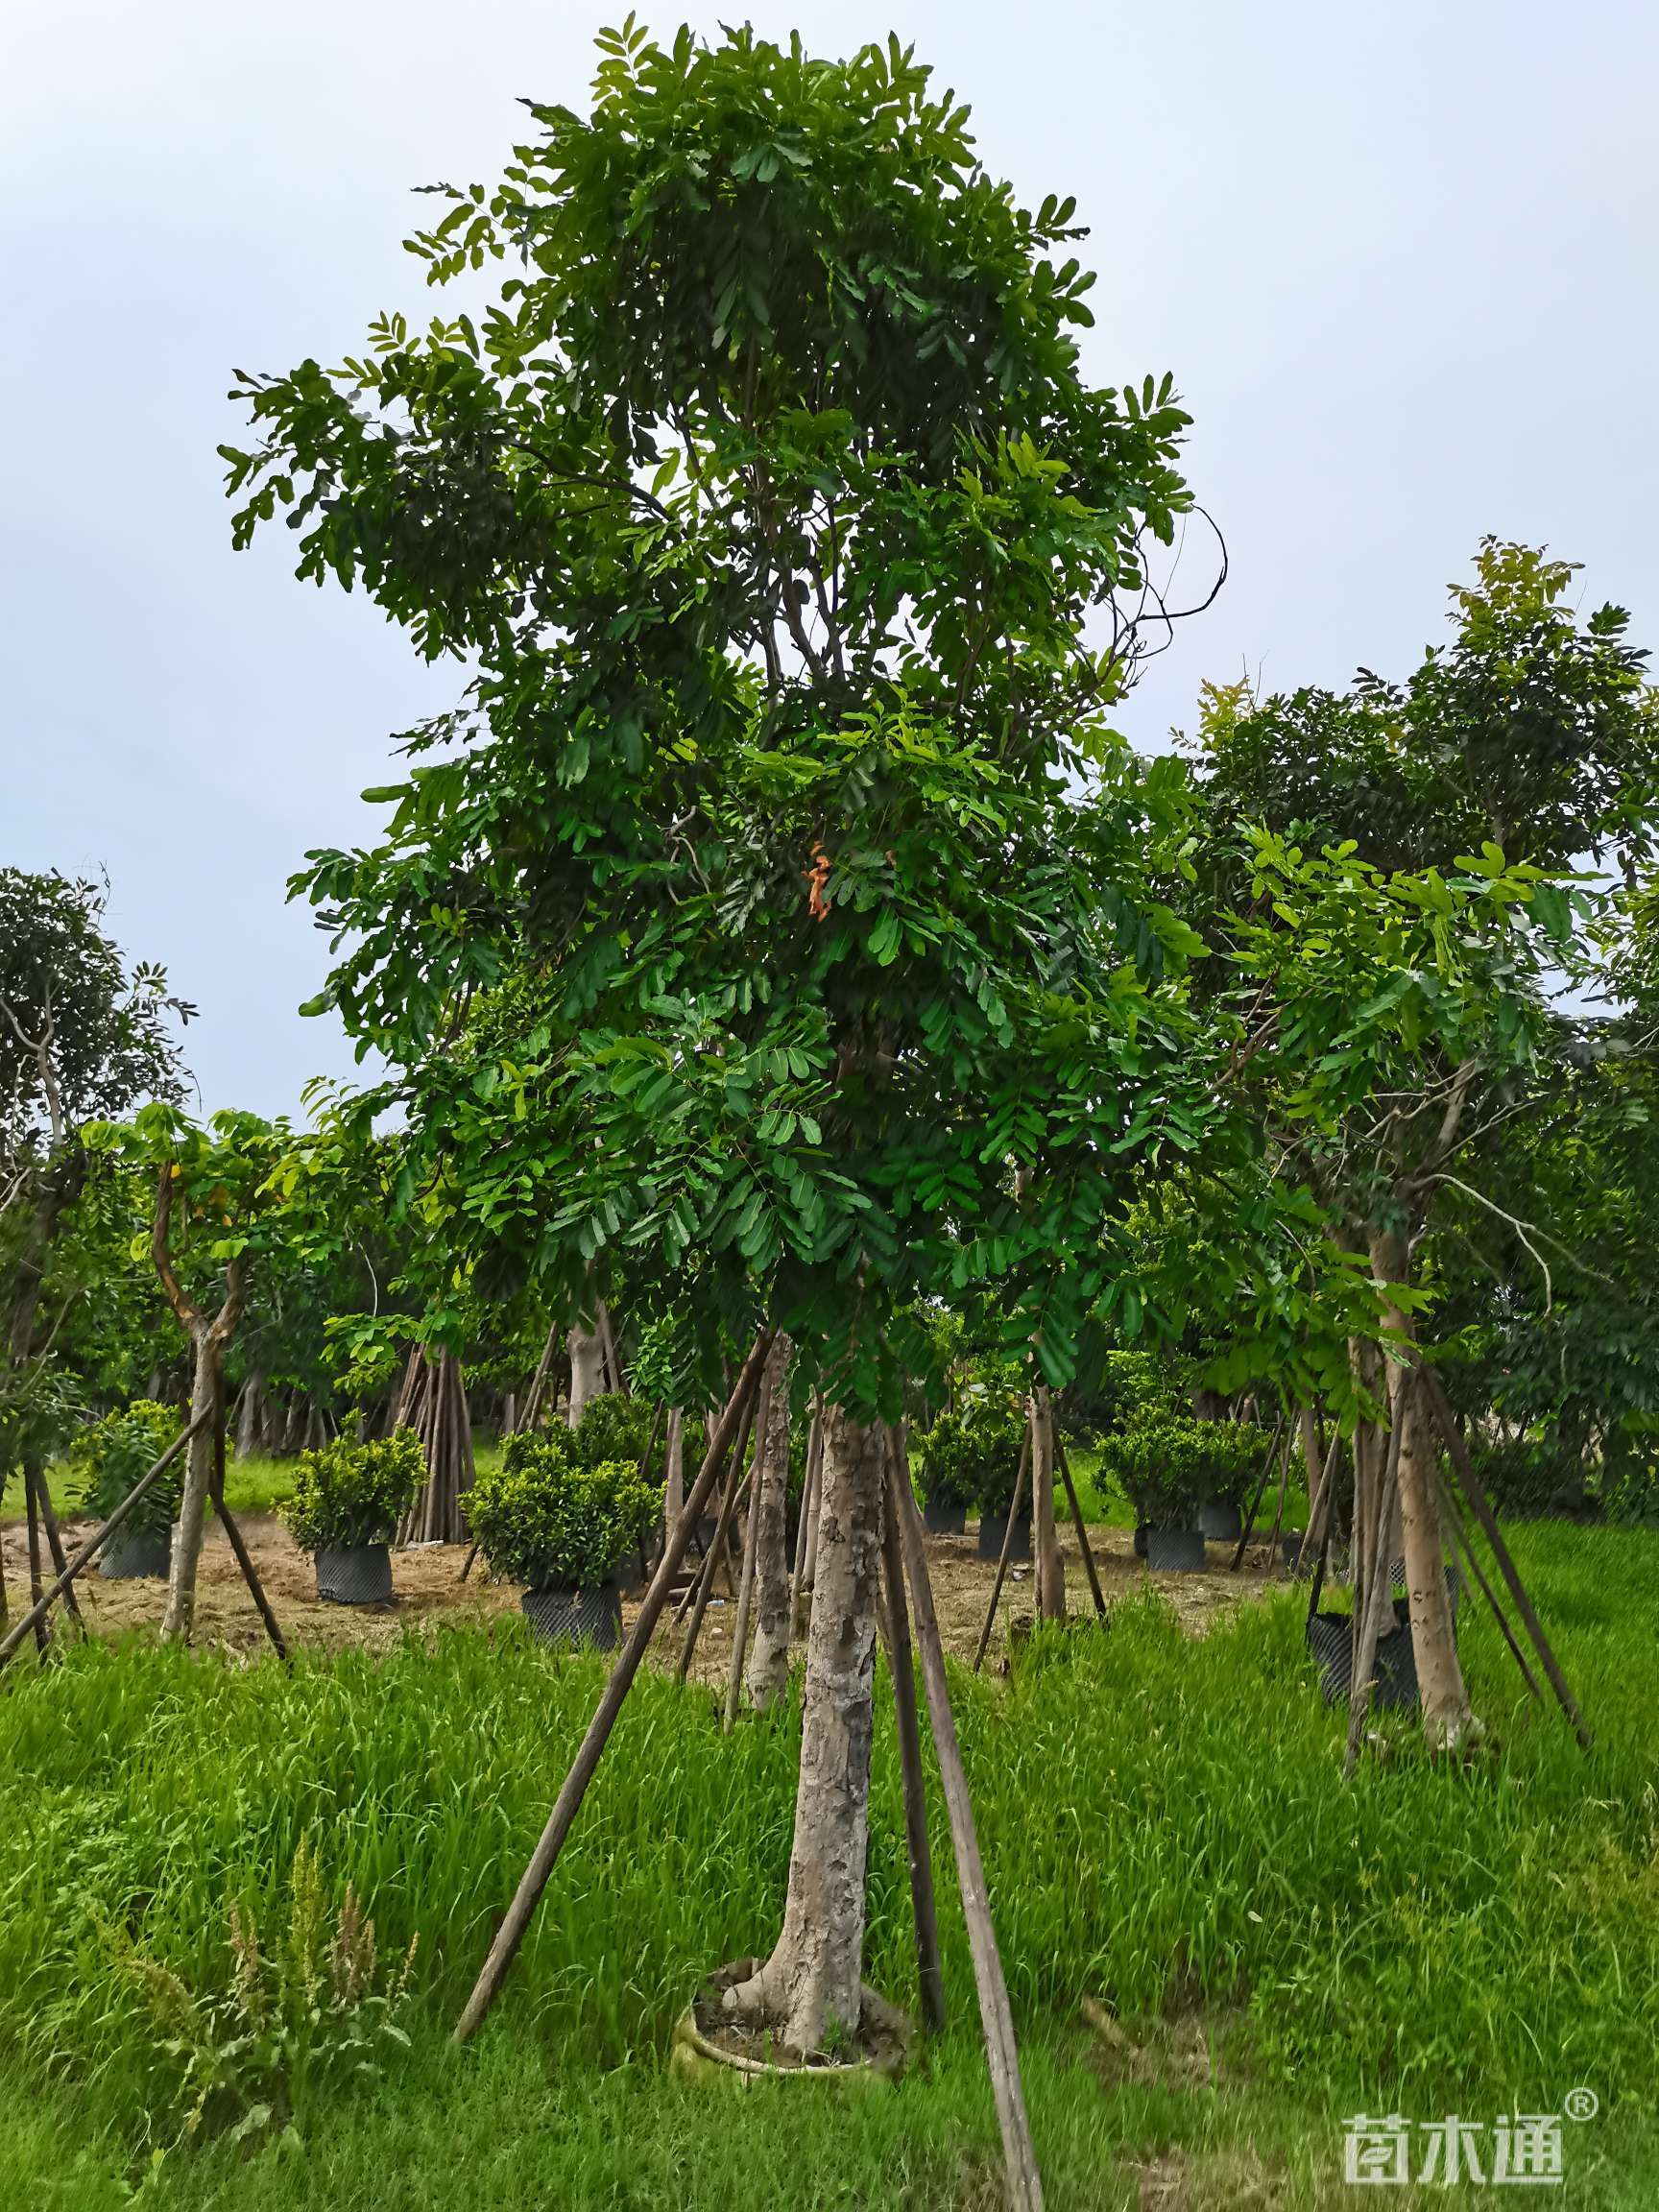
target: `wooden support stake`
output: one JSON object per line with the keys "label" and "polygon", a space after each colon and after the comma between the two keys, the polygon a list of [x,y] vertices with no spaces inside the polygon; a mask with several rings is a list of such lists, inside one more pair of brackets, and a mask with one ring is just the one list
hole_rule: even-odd
{"label": "wooden support stake", "polygon": [[[44,1473],[36,1469],[34,1479],[40,1516],[56,1575],[64,1573],[67,1562],[59,1524]],[[71,1582],[64,1585],[63,1596],[66,1610],[79,1625],[84,1628],[77,1595]]]}
{"label": "wooden support stake", "polygon": [[1421,1370],[1432,1410],[1467,1500],[1482,1528],[1557,1699],[1584,1749],[1591,1749],[1591,1735],[1511,1557],[1484,1490],[1478,1478],[1438,1379],[1430,1368]]}
{"label": "wooden support stake", "polygon": [[1534,1699],[1543,1702],[1543,1693],[1515,1636],[1475,1551],[1455,1497],[1447,1481],[1436,1452],[1431,1462],[1436,1494],[1453,1538],[1455,1551],[1464,1562],[1480,1590]]}
{"label": "wooden support stake", "polygon": [[1097,1615],[1104,1616],[1107,1609],[1070,1466],[1065,1443],[1056,1423],[1055,1439],[1057,1460],[1079,1544],[1082,1560]]}
{"label": "wooden support stake", "polygon": [[226,1457],[226,1433],[225,1411],[221,1390],[215,1432],[215,1455],[211,1487],[212,1503],[275,1651],[284,1666],[291,1662],[288,1648],[252,1560],[239,1529],[225,1502]]}
{"label": "wooden support stake", "polygon": [[942,1645],[928,1577],[921,1527],[901,1448],[900,1465],[891,1469],[889,1493],[900,1526],[933,1737],[949,1815],[1005,2165],[1011,2212],[1042,2212],[1042,2186],[1023,2100],[1010,2005],[989,1908],[985,1877],[950,1701]]}
{"label": "wooden support stake", "polygon": [[179,1435],[99,1528],[87,1540],[42,1597],[0,1640],[0,1667],[4,1666],[60,1594],[71,1585],[103,1550],[121,1524],[211,1414],[211,1408],[205,1408]]}
{"label": "wooden support stake", "polygon": [[571,1767],[452,2036],[457,2044],[469,2040],[482,2025],[496,1999],[563,1848],[650,1640],[681,1563],[692,1521],[702,1511],[719,1475],[724,1458],[745,1411],[751,1410],[774,1333],[760,1330],[709,1447],[679,1528],[673,1532]]}
{"label": "wooden support stake", "polygon": [[890,1429],[887,1441],[887,1495],[883,1516],[883,1565],[887,1606],[889,1653],[901,1766],[921,2007],[926,2026],[933,2033],[943,2032],[947,2018],[926,1800],[926,1791],[908,1611],[905,1598],[903,1547],[901,1521],[902,1503],[899,1490],[902,1438]]}
{"label": "wooden support stake", "polygon": [[1275,1429],[1274,1437],[1231,1561],[1229,1571],[1237,1572],[1241,1565],[1262,1503],[1277,1455],[1283,1420],[1282,1416],[1280,1426]]}
{"label": "wooden support stake", "polygon": [[1014,1529],[1023,1493],[1023,1486],[1031,1455],[1030,1425],[1027,1421],[1002,1547],[985,1622],[977,1646],[973,1667],[974,1672],[978,1671],[982,1664],[994,1625],[1010,1557]]}

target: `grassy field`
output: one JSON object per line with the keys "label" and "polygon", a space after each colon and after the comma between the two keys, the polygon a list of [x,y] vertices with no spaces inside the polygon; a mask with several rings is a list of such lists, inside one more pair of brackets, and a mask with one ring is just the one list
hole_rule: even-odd
{"label": "grassy field", "polygon": [[[598,1691],[599,1662],[546,1654],[515,1629],[301,1660],[291,1673],[130,1645],[73,1651],[48,1671],[16,1669],[0,1702],[0,2203],[102,2209],[130,2200],[180,2206],[487,2205],[988,2205],[997,2201],[995,2131],[973,2027],[972,1979],[941,1818],[934,1820],[955,2028],[896,2094],[848,2104],[812,2086],[722,2101],[671,2084],[661,2064],[670,2024],[704,1968],[770,1942],[786,1873],[798,1724],[793,1714],[722,1737],[709,1694],[641,1677],[492,2030],[465,2054],[444,2038]],[[1516,1543],[1598,1738],[1586,1760],[1556,1715],[1527,1704],[1494,1632],[1470,1620],[1467,1663],[1492,1735],[1475,1765],[1436,1769],[1399,1726],[1350,1789],[1339,1782],[1341,1724],[1312,1691],[1291,1592],[1192,1642],[1154,1598],[1119,1605],[1109,1625],[1037,1640],[1010,1680],[957,1679],[959,1717],[1052,2205],[1336,2203],[1344,2114],[1556,2111],[1570,2087],[1594,2087],[1601,2116],[1569,2135],[1567,2202],[1624,2207],[1659,2202],[1659,1770],[1650,1724],[1659,1677],[1659,1536],[1535,1526]],[[114,1931],[200,1990],[227,1984],[229,1901],[278,1930],[289,1867],[309,1838],[332,1891],[356,1884],[391,1954],[420,1935],[407,2052],[360,2087],[297,2100],[297,2135],[246,2158],[228,2145],[181,2151],[155,2020]],[[879,1690],[871,1859],[870,1977],[902,2003],[915,1999],[890,1697]],[[1109,2048],[1078,2019],[1089,1996],[1118,2013],[1129,2041]]]}

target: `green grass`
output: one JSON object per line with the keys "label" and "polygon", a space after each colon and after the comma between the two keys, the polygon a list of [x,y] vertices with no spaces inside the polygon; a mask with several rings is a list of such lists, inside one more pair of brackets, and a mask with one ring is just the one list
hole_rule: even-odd
{"label": "green grass", "polygon": [[[115,1922],[190,1980],[222,1979],[228,1900],[272,1918],[297,1845],[312,1835],[333,1884],[356,1883],[390,1951],[421,1933],[414,2052],[379,2085],[301,2115],[301,2149],[167,2156],[151,2186],[167,2205],[514,2204],[991,2204],[995,2134],[972,2029],[972,1974],[935,1792],[947,1979],[960,2026],[895,2096],[830,2109],[783,2094],[747,2098],[718,2120],[661,2073],[668,2026],[704,1968],[772,1939],[786,1874],[799,1723],[792,1713],[723,1739],[709,1695],[641,1676],[488,2034],[463,2055],[443,2041],[603,1680],[600,1664],[535,1649],[513,1623],[495,1636],[451,1629],[427,1646],[239,1668],[138,1644],[73,1652],[56,1669],[14,1672],[0,1702],[0,2201],[100,2207],[142,2168],[159,2129],[153,2027],[98,1929]],[[1297,2203],[1317,2201],[1338,2166],[1343,2113],[1555,2110],[1570,2086],[1595,2086],[1605,2115],[1570,2141],[1570,2202],[1630,2207],[1659,2200],[1659,1809],[1650,1719],[1659,1691],[1659,1535],[1535,1526],[1513,1538],[1598,1739],[1586,1759],[1556,1714],[1527,1702],[1494,1630],[1468,1614],[1464,1651],[1491,1741],[1472,1766],[1434,1767],[1402,1724],[1350,1788],[1340,1784],[1342,1724],[1311,1689],[1294,1592],[1251,1608],[1194,1644],[1152,1598],[1120,1606],[1110,1629],[1039,1638],[1011,1682],[954,1679],[998,1935],[1027,2059],[1034,2125],[1053,2205],[1133,2202],[1113,2154],[1179,2147],[1227,2204],[1248,2196],[1237,2162],[1263,2159]],[[1075,2017],[1086,1994],[1130,2017],[1197,2006],[1224,2028],[1242,2078],[1237,2090],[1098,2085]],[[889,1697],[878,1701],[868,1975],[905,2004],[916,1995]]]}

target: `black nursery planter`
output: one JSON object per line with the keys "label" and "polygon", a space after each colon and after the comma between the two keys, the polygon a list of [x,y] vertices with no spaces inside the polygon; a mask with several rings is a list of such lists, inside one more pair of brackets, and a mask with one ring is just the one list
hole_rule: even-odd
{"label": "black nursery planter", "polygon": [[388,1544],[318,1549],[314,1555],[318,1595],[323,1601],[350,1605],[390,1603],[395,1596]]}
{"label": "black nursery planter", "polygon": [[[995,1562],[1000,1559],[1009,1524],[1008,1516],[982,1513],[978,1525],[977,1549],[979,1557]],[[1028,1561],[1031,1556],[1031,1516],[1027,1511],[1014,1521],[1012,1541],[1007,1553],[1011,1561]]]}
{"label": "black nursery planter", "polygon": [[136,1529],[130,1532],[118,1532],[99,1559],[99,1574],[106,1578],[165,1578],[169,1575],[172,1533]]}
{"label": "black nursery planter", "polygon": [[964,1503],[927,1503],[924,1508],[924,1525],[929,1532],[937,1534],[961,1535],[965,1533],[967,1509]]}
{"label": "black nursery planter", "polygon": [[1153,1572],[1166,1573],[1202,1572],[1206,1565],[1205,1536],[1201,1528],[1161,1528],[1149,1526],[1147,1532],[1146,1563]]}
{"label": "black nursery planter", "polygon": [[584,1646],[602,1650],[617,1649],[621,1642],[622,1612],[619,1586],[613,1580],[595,1588],[551,1587],[524,1591],[520,1604],[535,1636],[541,1641]]}
{"label": "black nursery planter", "polygon": [[1236,1542],[1242,1531],[1242,1517],[1238,1504],[1218,1500],[1206,1500],[1199,1506],[1199,1525],[1204,1538],[1210,1542]]}
{"label": "black nursery planter", "polygon": [[[1320,1671],[1322,1693],[1327,1704],[1348,1699],[1352,1687],[1353,1660],[1353,1620],[1349,1614],[1320,1611],[1307,1623],[1307,1639]],[[1373,1708],[1410,1709],[1418,1703],[1419,1694],[1409,1624],[1397,1626],[1378,1639],[1370,1701]]]}

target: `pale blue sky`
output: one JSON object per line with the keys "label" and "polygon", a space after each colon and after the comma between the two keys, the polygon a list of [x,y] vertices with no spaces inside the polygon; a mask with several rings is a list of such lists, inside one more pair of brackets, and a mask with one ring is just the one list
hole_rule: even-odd
{"label": "pale blue sky", "polygon": [[[282,888],[308,845],[352,841],[370,827],[357,792],[385,774],[388,734],[450,698],[454,674],[425,670],[370,606],[294,583],[281,532],[233,556],[215,447],[238,427],[224,398],[232,367],[278,369],[352,350],[375,310],[428,301],[399,241],[419,215],[409,186],[495,175],[518,124],[514,98],[585,99],[592,30],[621,10],[494,0],[58,0],[12,15],[0,55],[0,252],[10,308],[0,360],[0,629],[8,678],[0,736],[0,861],[110,874],[115,928],[203,1009],[188,1045],[205,1103],[291,1110],[306,1076],[349,1069],[346,1040],[295,1009],[322,981],[325,946]],[[1188,470],[1228,535],[1234,575],[1216,607],[1187,628],[1125,711],[1125,727],[1147,746],[1187,716],[1201,679],[1260,667],[1268,683],[1341,682],[1358,661],[1399,670],[1440,625],[1445,588],[1485,530],[1545,541],[1586,565],[1585,590],[1630,606],[1639,638],[1659,640],[1659,460],[1654,426],[1657,9],[1609,0],[1392,0],[1388,7],[1176,0],[1162,5],[796,4],[752,8],[756,27],[837,52],[896,27],[973,106],[984,156],[1026,197],[1074,192],[1099,276],[1088,359],[1101,381],[1171,369],[1195,419]],[[659,31],[739,12],[728,6],[647,13]]]}

